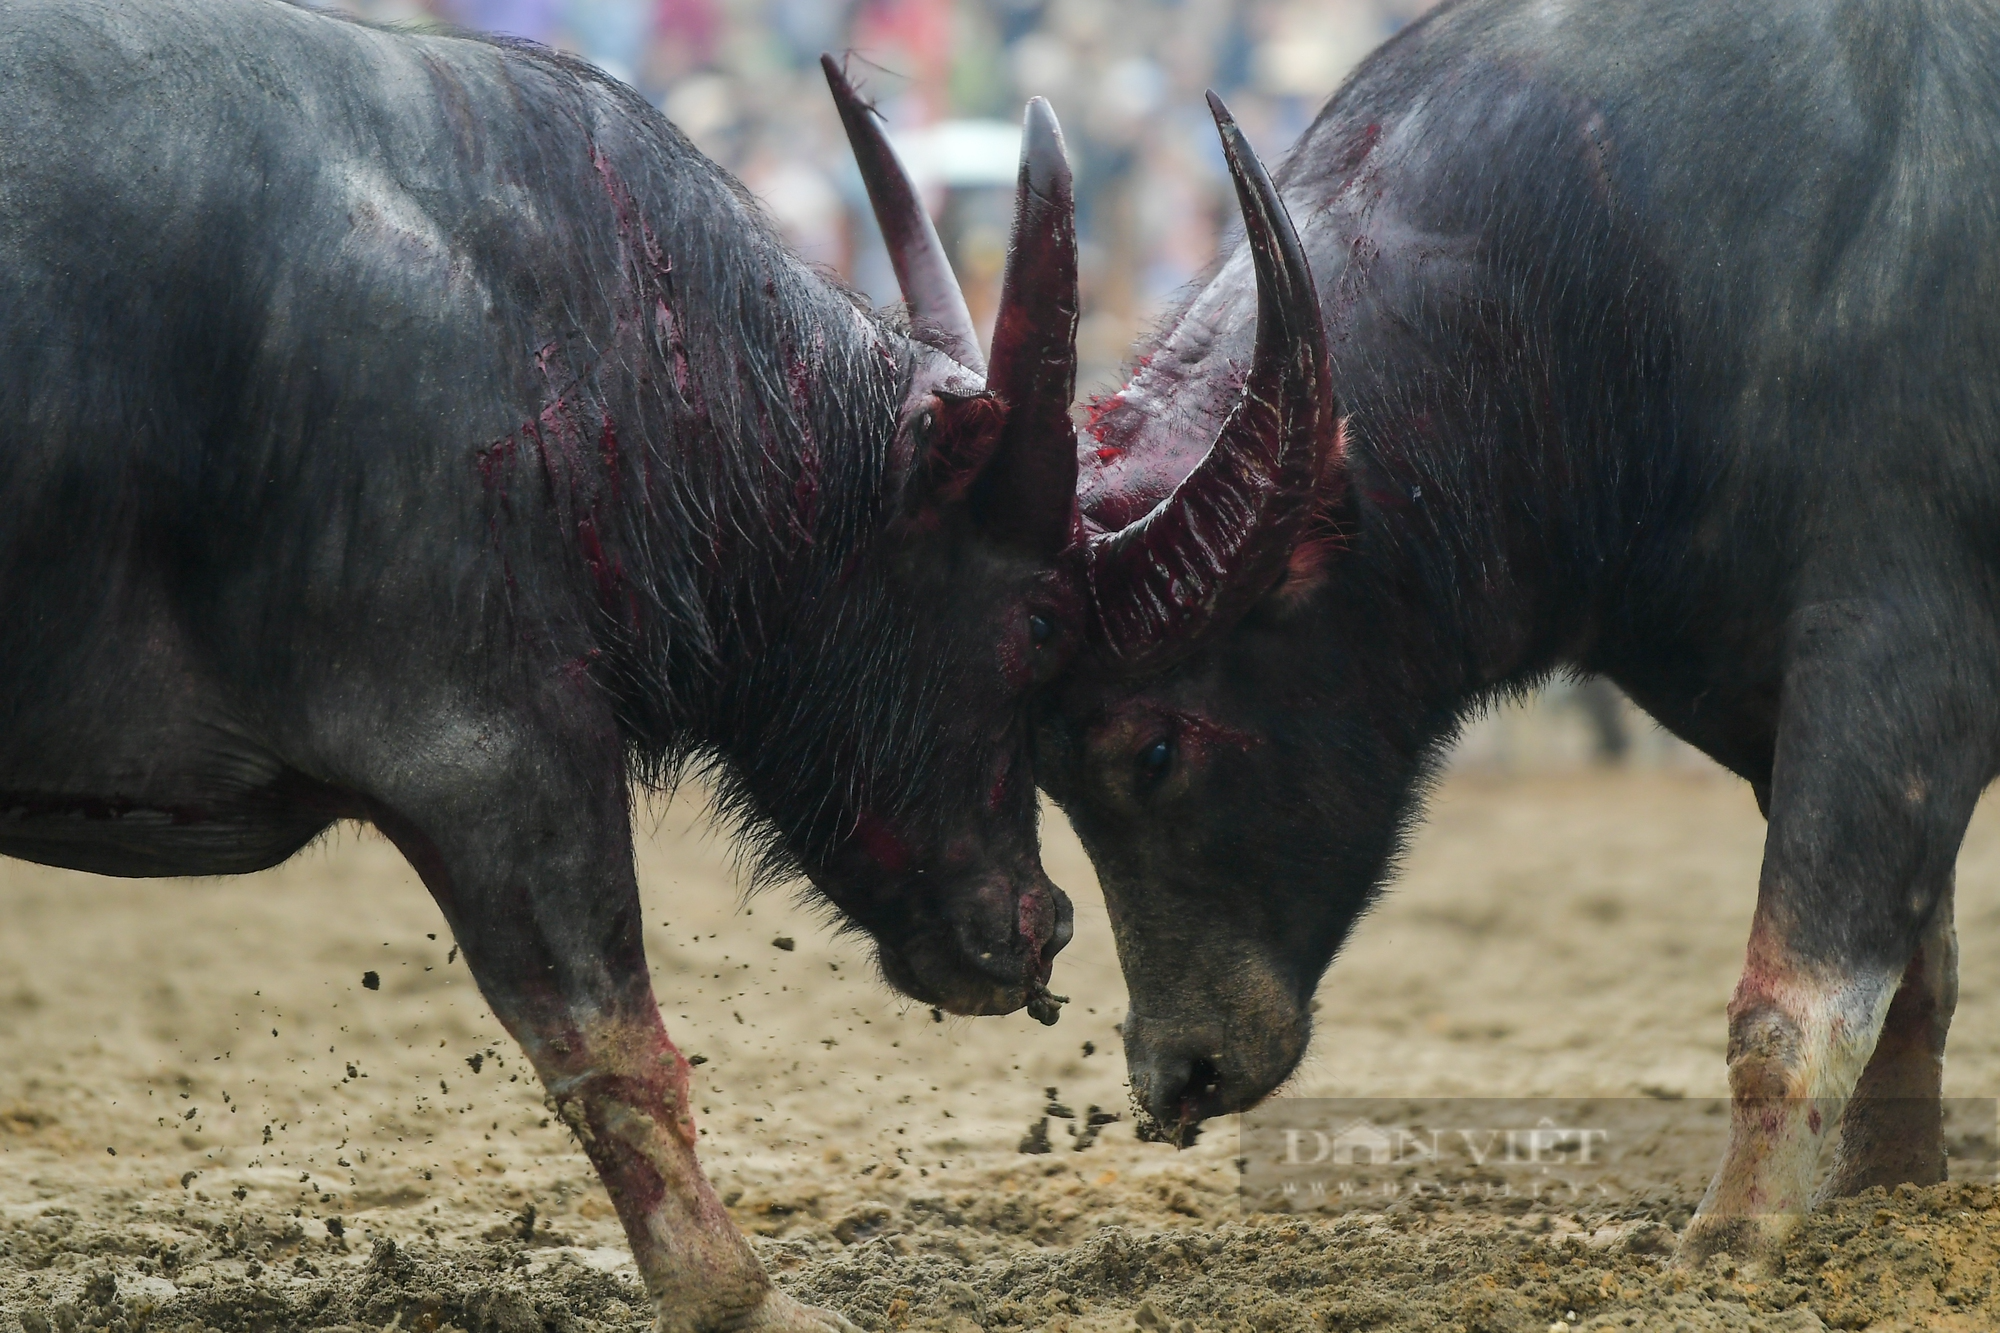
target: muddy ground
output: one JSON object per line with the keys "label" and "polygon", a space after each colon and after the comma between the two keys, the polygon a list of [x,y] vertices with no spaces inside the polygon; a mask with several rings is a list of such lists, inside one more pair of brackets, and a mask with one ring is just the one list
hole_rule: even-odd
{"label": "muddy ground", "polygon": [[[1054,1029],[1015,1018],[942,1022],[886,993],[862,948],[780,894],[738,902],[728,853],[687,798],[661,812],[642,853],[649,947],[670,1030],[696,1056],[705,1163],[784,1287],[873,1329],[1402,1330],[2000,1328],[2000,1213],[1989,1181],[1858,1199],[1812,1218],[1772,1274],[1672,1268],[1667,1255],[1712,1162],[1676,1160],[1642,1197],[1464,1206],[1415,1200],[1342,1217],[1246,1215],[1236,1198],[1235,1127],[1221,1121],[1190,1151],[1137,1142],[1123,1119],[1075,1149],[1090,1108],[1123,1111],[1122,986],[1087,865],[1060,823],[1050,828],[1049,868],[1077,899],[1078,932],[1054,983],[1073,1000]],[[641,1330],[644,1306],[615,1222],[580,1153],[548,1119],[537,1084],[484,1009],[429,900],[386,842],[351,827],[268,875],[201,882],[118,882],[0,861],[0,1333],[77,1329]],[[1752,905],[1762,826],[1745,786],[1685,764],[1627,772],[1450,779],[1391,899],[1366,922],[1321,991],[1318,1036],[1295,1095],[1572,1095],[1699,1099],[1723,1093],[1723,1016]],[[1963,988],[1946,1090],[1966,1097],[2000,1091],[2000,810],[1976,821],[1959,870]],[[1052,1090],[1072,1116],[1048,1118],[1049,1153],[1020,1152]]]}

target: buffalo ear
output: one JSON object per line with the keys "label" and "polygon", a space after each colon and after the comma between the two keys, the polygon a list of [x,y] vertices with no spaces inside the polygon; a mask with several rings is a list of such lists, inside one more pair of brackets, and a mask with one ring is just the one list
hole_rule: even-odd
{"label": "buffalo ear", "polygon": [[910,463],[902,489],[902,508],[905,516],[933,515],[954,504],[967,500],[976,482],[996,456],[1008,416],[1006,405],[990,393],[960,395],[940,391],[932,394],[905,421]]}
{"label": "buffalo ear", "polygon": [[1344,554],[1352,547],[1357,527],[1348,472],[1348,418],[1342,416],[1336,424],[1334,440],[1329,447],[1327,461],[1316,489],[1311,515],[1291,549],[1278,582],[1266,599],[1287,610],[1300,606],[1337,574]]}
{"label": "buffalo ear", "polygon": [[1264,603],[1282,614],[1301,608],[1338,573],[1340,556],[1347,548],[1347,538],[1331,529],[1314,532],[1304,537],[1293,546],[1277,583],[1264,597]]}

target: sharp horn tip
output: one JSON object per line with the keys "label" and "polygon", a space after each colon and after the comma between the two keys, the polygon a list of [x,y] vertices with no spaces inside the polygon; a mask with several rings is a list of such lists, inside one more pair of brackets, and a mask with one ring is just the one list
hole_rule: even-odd
{"label": "sharp horn tip", "polygon": [[1247,187],[1265,173],[1263,164],[1241,128],[1218,97],[1212,91],[1207,95],[1214,114],[1225,157],[1233,177],[1237,179],[1240,187]]}
{"label": "sharp horn tip", "polygon": [[850,113],[860,115],[864,120],[868,118],[882,119],[881,114],[874,104],[862,96],[845,73],[843,62],[830,53],[822,52],[820,62],[834,99],[845,120]]}
{"label": "sharp horn tip", "polygon": [[1029,100],[1024,116],[1024,131],[1022,147],[1022,161],[1032,188],[1039,194],[1045,194],[1058,178],[1066,178],[1069,170],[1065,143],[1059,123],[1051,106],[1045,98],[1037,96]]}
{"label": "sharp horn tip", "polygon": [[1211,89],[1205,95],[1220,136],[1225,154],[1233,174],[1242,174],[1244,159],[1255,160],[1255,156],[1240,126],[1219,95]]}
{"label": "sharp horn tip", "polygon": [[1026,127],[1031,135],[1042,135],[1053,139],[1056,145],[1063,146],[1063,136],[1059,122],[1049,102],[1044,98],[1038,96],[1029,100],[1024,118]]}

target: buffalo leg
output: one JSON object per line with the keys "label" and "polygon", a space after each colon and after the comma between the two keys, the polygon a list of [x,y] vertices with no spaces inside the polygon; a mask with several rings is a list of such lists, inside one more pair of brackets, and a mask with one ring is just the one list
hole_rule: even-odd
{"label": "buffalo leg", "polygon": [[608,1190],[657,1310],[659,1333],[845,1327],[839,1317],[807,1309],[776,1292],[746,1239],[737,1231],[695,1158],[696,1131],[689,1099],[689,1065],[663,1029],[646,966],[622,762],[615,741],[601,736],[545,745],[515,739],[460,747],[462,752],[499,755],[470,774],[430,775],[401,799],[384,799],[375,820],[413,863],[439,903],[492,1010],[529,1056],[558,1114],[578,1138]]}
{"label": "buffalo leg", "polygon": [[[1924,940],[1949,938],[1949,895],[1959,842],[1987,773],[1991,727],[1983,700],[1992,696],[1952,663],[1914,650],[1940,647],[1934,627],[1884,619],[1851,603],[1812,608],[1794,624],[1793,662],[1786,675],[1769,796],[1769,830],[1745,969],[1728,1010],[1731,1131],[1726,1154],[1683,1243],[1691,1260],[1721,1250],[1759,1257],[1774,1249],[1809,1206],[1822,1152],[1853,1096],[1907,1086],[1926,1088],[1935,1115],[1936,1074],[1916,1068],[1922,990],[1941,985],[1943,955],[1927,964],[1919,955]],[[1873,1163],[1886,1150],[1880,1134],[1900,1132],[1899,1109],[1872,1123],[1876,1105],[1860,1112],[1854,1150]],[[1891,1014],[1896,1016],[1875,1084],[1862,1083]],[[1907,988],[1912,1001],[1899,1013],[1893,1003]]]}
{"label": "buffalo leg", "polygon": [[1946,892],[1909,963],[1890,1005],[1874,1049],[1842,1117],[1832,1170],[1820,1192],[1821,1199],[1850,1195],[1876,1185],[1933,1184],[1945,1179],[1941,1092],[1945,1042],[1957,999],[1957,948],[1950,891]]}

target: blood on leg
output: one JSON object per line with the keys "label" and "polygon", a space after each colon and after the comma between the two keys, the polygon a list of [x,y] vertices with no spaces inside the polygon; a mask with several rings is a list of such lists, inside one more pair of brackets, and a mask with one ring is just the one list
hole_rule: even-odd
{"label": "blood on leg", "polygon": [[635,1261],[660,1309],[662,1330],[676,1329],[675,1313],[686,1312],[689,1328],[725,1326],[748,1320],[771,1295],[769,1279],[729,1217],[695,1158],[696,1128],[689,1100],[689,1064],[671,1042],[654,1008],[614,1015],[572,1014],[549,1026],[554,1034],[528,1043],[556,1113],[578,1138],[602,1178],[632,1245]]}
{"label": "blood on leg", "polygon": [[1785,946],[1784,936],[1760,909],[1751,937],[1745,969],[1729,1008],[1730,1139],[1723,1159],[1684,1241],[1684,1254],[1696,1260],[1721,1250],[1755,1257],[1772,1251],[1809,1207],[1822,1154],[1869,1060],[1901,979],[1897,973],[1802,962]]}

